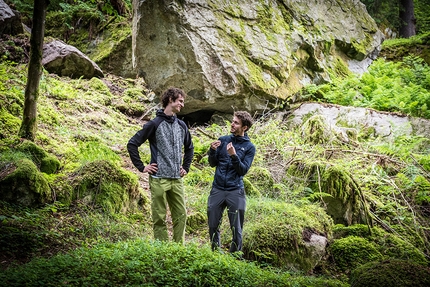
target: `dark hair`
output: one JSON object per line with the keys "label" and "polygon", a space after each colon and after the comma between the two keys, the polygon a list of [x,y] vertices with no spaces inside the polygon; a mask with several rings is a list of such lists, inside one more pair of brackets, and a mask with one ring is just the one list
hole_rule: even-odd
{"label": "dark hair", "polygon": [[253,124],[253,119],[251,115],[248,112],[244,111],[236,111],[235,113],[234,111],[234,116],[241,120],[242,124],[242,126],[246,126],[248,127],[247,130],[249,130]]}
{"label": "dark hair", "polygon": [[169,103],[170,100],[174,101],[181,96],[185,98],[186,96],[186,94],[182,89],[171,87],[164,92],[161,97],[161,100],[163,108],[166,108]]}

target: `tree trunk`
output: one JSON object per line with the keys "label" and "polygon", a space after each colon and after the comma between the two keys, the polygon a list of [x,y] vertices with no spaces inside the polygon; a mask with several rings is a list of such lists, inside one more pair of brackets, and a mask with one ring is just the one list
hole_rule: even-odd
{"label": "tree trunk", "polygon": [[415,35],[416,33],[416,19],[414,15],[414,5],[413,0],[400,0],[399,3],[400,4],[399,8],[399,12],[400,22],[401,20],[399,31],[399,35],[404,38],[408,38]]}
{"label": "tree trunk", "polygon": [[28,74],[25,92],[25,100],[24,105],[23,118],[19,133],[19,137],[34,141],[37,130],[37,126],[36,122],[37,116],[37,101],[39,94],[39,86],[42,69],[42,63],[43,43],[45,26],[46,10],[50,0],[35,0],[33,10],[33,25],[30,40],[30,58],[28,68]]}

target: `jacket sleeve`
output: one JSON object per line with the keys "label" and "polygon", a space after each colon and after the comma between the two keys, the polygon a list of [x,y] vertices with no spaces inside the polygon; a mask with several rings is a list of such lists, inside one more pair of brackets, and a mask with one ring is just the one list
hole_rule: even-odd
{"label": "jacket sleeve", "polygon": [[128,141],[127,148],[130,158],[133,164],[139,171],[143,172],[145,166],[141,159],[138,148],[155,132],[155,124],[151,121],[147,123],[146,123],[141,130],[140,130]]}
{"label": "jacket sleeve", "polygon": [[[218,158],[217,153],[220,148],[219,146],[217,150],[213,150],[212,148],[209,148],[208,155],[208,161],[211,167],[213,167],[217,166],[219,161]],[[221,140],[221,138],[218,138],[218,140]]]}
{"label": "jacket sleeve", "polygon": [[190,166],[191,165],[194,153],[194,148],[192,140],[191,135],[188,129],[186,129],[186,131],[184,141],[184,155],[183,162],[182,166],[187,173],[189,172]]}
{"label": "jacket sleeve", "polygon": [[237,173],[241,176],[244,176],[249,170],[253,161],[255,154],[255,147],[256,146],[252,145],[251,146],[246,152],[244,159],[242,160],[236,155],[231,156],[232,164]]}

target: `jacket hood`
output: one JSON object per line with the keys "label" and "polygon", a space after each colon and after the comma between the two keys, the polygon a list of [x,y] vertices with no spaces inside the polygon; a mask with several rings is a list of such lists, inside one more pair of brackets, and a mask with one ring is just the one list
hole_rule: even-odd
{"label": "jacket hood", "polygon": [[246,132],[244,135],[245,136],[236,136],[233,134],[230,135],[232,141],[237,142],[243,142],[250,141],[250,140],[248,136]]}
{"label": "jacket hood", "polygon": [[164,109],[159,109],[158,111],[157,109],[156,116],[159,117],[163,117],[167,122],[172,123],[175,121],[176,117],[175,115],[171,116],[169,116],[164,113]]}

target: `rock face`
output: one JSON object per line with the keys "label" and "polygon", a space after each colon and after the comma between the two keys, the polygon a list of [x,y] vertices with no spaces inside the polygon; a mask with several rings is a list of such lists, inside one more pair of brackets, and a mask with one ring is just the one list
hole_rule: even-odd
{"label": "rock face", "polygon": [[0,0],[0,36],[4,34],[13,35],[23,33],[23,26],[22,26],[19,12],[13,10],[2,0]]}
{"label": "rock face", "polygon": [[348,131],[354,130],[367,129],[371,129],[373,136],[379,137],[387,140],[391,140],[400,135],[417,135],[425,137],[430,137],[430,121],[426,119],[417,118],[388,113],[384,112],[380,112],[369,109],[357,107],[348,107],[328,104],[312,103],[305,103],[291,112],[291,124],[296,125],[302,125],[304,120],[309,115],[321,115],[325,120],[326,125],[333,131],[342,136],[344,140],[349,141],[348,135]]}
{"label": "rock face", "polygon": [[378,53],[383,36],[361,2],[357,0],[340,1],[336,0],[327,1],[317,0],[265,1],[251,0],[247,1],[199,0],[166,1],[150,0],[145,1],[133,0],[133,33],[132,39],[133,53],[133,67],[138,75],[144,77],[150,88],[159,93],[170,86],[176,86],[184,89],[189,95],[183,114],[189,114],[197,111],[230,112],[234,109],[245,109],[251,111],[264,111],[286,103],[303,85],[310,83],[320,83],[329,80],[328,70],[348,69],[357,72],[364,71]]}
{"label": "rock face", "polygon": [[84,54],[76,48],[58,40],[55,40],[43,45],[43,53],[42,64],[48,72],[56,74],[60,76],[67,76],[73,78],[79,78],[81,77],[89,79],[93,77],[104,77],[103,73],[96,63],[95,63]]}

